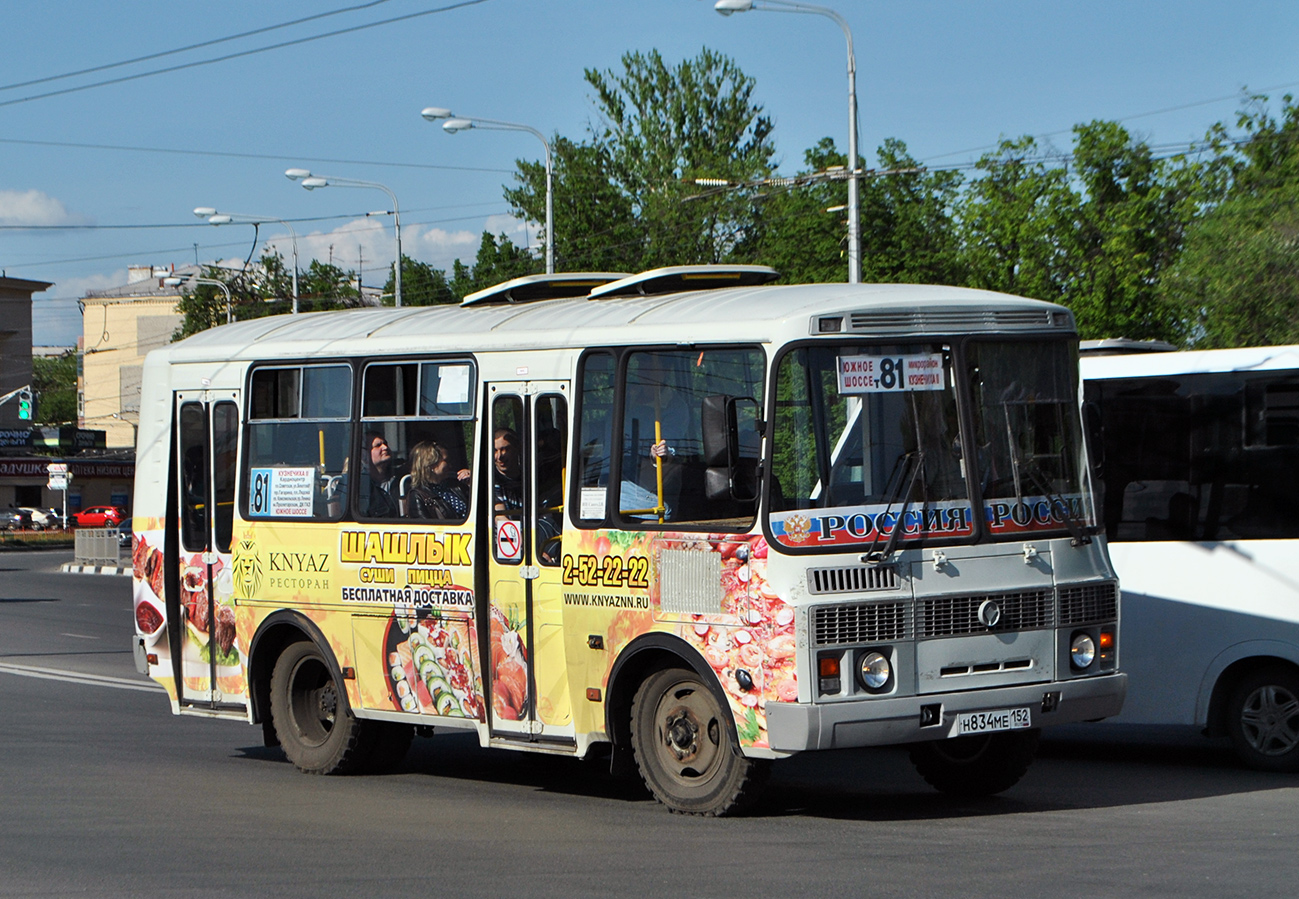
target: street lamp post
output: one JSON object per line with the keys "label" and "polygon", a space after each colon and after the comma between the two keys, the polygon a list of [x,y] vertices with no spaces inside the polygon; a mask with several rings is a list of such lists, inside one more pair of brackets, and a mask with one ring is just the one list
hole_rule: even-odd
{"label": "street lamp post", "polygon": [[227,325],[233,322],[231,292],[226,284],[222,280],[198,277],[185,278],[177,277],[168,277],[163,280],[164,285],[176,287],[188,282],[217,286],[223,291],[226,301]]}
{"label": "street lamp post", "polygon": [[476,117],[456,116],[449,109],[437,107],[426,107],[421,113],[423,118],[431,122],[445,119],[442,126],[445,131],[453,134],[459,131],[477,128],[496,130],[523,131],[531,134],[538,138],[545,149],[546,181],[545,239],[545,262],[546,274],[554,274],[553,203],[553,162],[551,148],[543,134],[538,130],[526,125]]}
{"label": "street lamp post", "polygon": [[714,9],[724,16],[753,9],[780,12],[817,14],[830,18],[840,26],[847,40],[849,121],[849,184],[848,207],[849,283],[859,283],[861,268],[858,150],[858,109],[856,93],[856,69],[852,35],[847,21],[833,9],[789,0],[715,0]]}
{"label": "street lamp post", "polygon": [[292,300],[292,312],[296,314],[299,310],[298,270],[298,247],[296,231],[288,221],[275,217],[235,213],[222,213],[211,207],[198,207],[193,210],[196,216],[204,219],[210,224],[217,226],[234,222],[258,225],[267,222],[275,222],[283,225],[290,231],[293,253]]}
{"label": "street lamp post", "polygon": [[312,190],[332,186],[378,189],[386,193],[392,202],[395,225],[396,259],[394,273],[394,306],[402,307],[402,258],[399,205],[394,192],[385,185],[375,182],[331,176],[317,175],[306,169],[298,168],[290,168],[284,172],[290,180],[299,181],[305,189]]}

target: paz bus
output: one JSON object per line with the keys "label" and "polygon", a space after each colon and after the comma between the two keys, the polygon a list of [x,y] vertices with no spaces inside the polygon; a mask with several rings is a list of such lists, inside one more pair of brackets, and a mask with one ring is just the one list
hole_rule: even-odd
{"label": "paz bus", "polygon": [[585,273],[522,278],[468,297],[457,307],[367,309],[257,319],[214,328],[148,355],[139,424],[134,557],[137,665],[168,691],[173,713],[247,720],[305,773],[346,773],[390,768],[428,728],[472,730],[483,745],[577,757],[608,754],[615,771],[639,771],[652,794],[672,811],[716,815],[742,810],[757,794],[771,761],[812,750],[909,743],[916,768],[940,791],[981,796],[1011,787],[1030,764],[1042,726],[1109,717],[1120,710],[1127,678],[1118,669],[1119,589],[1097,526],[1083,436],[1074,319],[1064,307],[994,293],[931,286],[777,285],[770,267],[683,267],[631,275]]}
{"label": "paz bus", "polygon": [[1132,681],[1127,703],[1115,723],[1200,729],[1209,736],[1228,736],[1244,763],[1263,770],[1299,771],[1299,522],[1299,347],[1289,346],[1159,353],[1135,341],[1103,341],[1085,348],[1081,366],[1103,502],[1102,515],[1114,564],[1124,583],[1125,668]]}

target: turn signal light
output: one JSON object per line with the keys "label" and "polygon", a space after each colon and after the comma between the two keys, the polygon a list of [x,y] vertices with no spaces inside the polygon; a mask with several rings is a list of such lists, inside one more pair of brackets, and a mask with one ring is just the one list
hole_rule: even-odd
{"label": "turn signal light", "polygon": [[1099,648],[1103,651],[1112,649],[1114,645],[1114,632],[1102,630],[1099,635]]}
{"label": "turn signal light", "polygon": [[837,657],[823,657],[819,659],[819,673],[821,678],[830,678],[839,677],[840,673],[840,659]]}

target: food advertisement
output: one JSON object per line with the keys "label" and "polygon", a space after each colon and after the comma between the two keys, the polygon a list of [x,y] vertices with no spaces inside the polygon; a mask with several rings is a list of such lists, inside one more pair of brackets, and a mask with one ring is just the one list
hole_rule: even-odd
{"label": "food advertisement", "polygon": [[[180,589],[181,673],[186,698],[240,701],[246,693],[243,665],[246,648],[239,644],[231,571],[219,554],[209,566],[201,553],[180,553],[178,579]],[[174,694],[175,688],[171,642],[168,638],[165,593],[166,565],[162,548],[163,532],[159,527],[136,531],[132,544],[133,602],[136,631],[144,638],[146,650],[158,658],[148,672]],[[212,697],[212,675],[215,670],[217,695]]]}
{"label": "food advertisement", "polygon": [[449,619],[435,611],[408,607],[397,612],[389,619],[384,642],[389,669],[390,697],[394,708],[410,713],[477,719],[482,719],[482,678],[476,674],[477,642],[475,629],[471,619]]}
{"label": "food advertisement", "polygon": [[[729,700],[742,746],[767,748],[765,705],[768,700],[796,701],[794,610],[769,587],[766,578],[768,547],[763,536],[609,531],[582,531],[565,540],[576,544],[564,560],[565,626],[603,635],[607,660],[601,684],[606,689],[614,660],[633,639],[651,631],[674,633],[695,648],[713,669]],[[663,613],[657,573],[658,552],[663,548],[717,554],[721,571],[719,612],[715,613]]]}

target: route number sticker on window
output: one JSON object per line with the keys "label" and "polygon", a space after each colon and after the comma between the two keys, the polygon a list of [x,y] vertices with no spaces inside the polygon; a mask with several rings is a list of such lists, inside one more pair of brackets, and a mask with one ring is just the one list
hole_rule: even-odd
{"label": "route number sticker on window", "polygon": [[837,361],[839,393],[846,394],[884,393],[933,390],[943,390],[945,386],[945,371],[942,354],[914,354],[890,356],[864,355],[839,357]]}
{"label": "route number sticker on window", "polygon": [[292,468],[260,468],[252,470],[249,500],[249,517],[312,517],[313,511],[315,469],[296,467]]}

